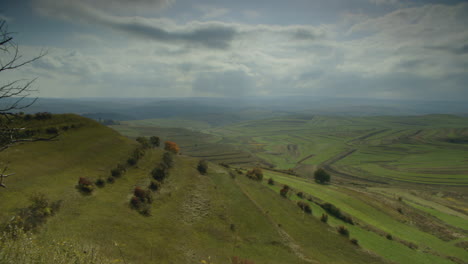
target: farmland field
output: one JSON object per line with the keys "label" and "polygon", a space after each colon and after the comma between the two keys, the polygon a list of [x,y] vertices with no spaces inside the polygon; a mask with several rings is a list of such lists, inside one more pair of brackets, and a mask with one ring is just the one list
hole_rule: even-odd
{"label": "farmland field", "polygon": [[154,134],[179,142],[185,152],[190,155],[215,161],[219,163],[240,164],[251,164],[259,161],[265,166],[280,169],[292,169],[308,178],[315,167],[323,167],[339,176],[346,178],[369,180],[377,182],[399,182],[464,186],[468,185],[468,118],[449,115],[438,115],[395,117],[344,117],[301,115],[288,117],[242,122],[220,127],[212,127],[208,124],[196,121],[155,119],[151,120],[126,121],[114,128],[126,135],[133,137],[140,135],[148,136]]}
{"label": "farmland field", "polygon": [[[449,115],[438,115],[395,117],[349,117],[298,115],[235,123],[223,126],[195,126],[190,122],[185,122],[153,120],[129,121],[113,127],[129,136],[157,134],[172,140],[179,141],[185,154],[217,163],[229,164],[233,169],[245,171],[255,166],[264,168],[264,178],[273,180],[276,185],[269,185],[264,179],[262,192],[256,187],[240,182],[240,186],[245,190],[264,208],[269,208],[269,203],[258,193],[268,191],[278,194],[284,184],[294,189],[287,199],[295,203],[300,200],[309,204],[312,210],[312,217],[318,219],[327,212],[319,205],[329,202],[354,219],[355,224],[346,223],[339,219],[330,216],[328,225],[334,228],[345,226],[363,249],[371,251],[388,260],[398,263],[466,263],[468,259],[466,248],[468,241],[468,201],[467,196],[468,176],[468,118]],[[314,171],[320,166],[332,175],[331,185],[319,185],[312,180]],[[271,217],[281,222],[293,221],[272,213]],[[296,196],[295,192],[304,192],[310,200],[301,199]],[[295,233],[292,228],[288,233]]]}

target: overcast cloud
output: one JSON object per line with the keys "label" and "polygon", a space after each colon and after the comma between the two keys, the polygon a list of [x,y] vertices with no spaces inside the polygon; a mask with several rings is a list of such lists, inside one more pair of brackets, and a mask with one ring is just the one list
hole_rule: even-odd
{"label": "overcast cloud", "polygon": [[[468,73],[468,3],[453,1],[420,1],[416,4],[394,0],[363,0],[323,2],[323,10],[311,6],[309,11],[303,1],[280,2],[274,1],[267,7],[255,2],[220,2],[216,5],[202,1],[197,2],[170,0],[109,1],[33,0],[28,6],[33,15],[31,19],[22,19],[21,14],[0,13],[0,17],[8,17],[11,28],[20,20],[25,28],[46,27],[50,35],[27,39],[22,48],[25,55],[32,55],[43,47],[41,38],[54,37],[61,39],[45,47],[50,51],[47,56],[31,65],[11,74],[8,78],[27,77],[39,77],[37,84],[41,96],[55,97],[132,96],[144,97],[175,96],[225,96],[292,95],[461,100],[468,97],[467,79]],[[333,21],[315,21],[322,13],[335,13]],[[296,16],[289,16],[290,10],[299,10]],[[19,34],[36,35],[25,30]]]}

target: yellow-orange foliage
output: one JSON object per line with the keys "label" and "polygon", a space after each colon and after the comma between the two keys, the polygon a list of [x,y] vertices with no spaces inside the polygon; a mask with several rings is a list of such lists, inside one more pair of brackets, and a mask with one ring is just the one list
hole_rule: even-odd
{"label": "yellow-orange foliage", "polygon": [[172,152],[176,154],[178,153],[180,149],[178,145],[174,142],[170,141],[165,141],[165,148],[163,148],[167,151],[168,151]]}

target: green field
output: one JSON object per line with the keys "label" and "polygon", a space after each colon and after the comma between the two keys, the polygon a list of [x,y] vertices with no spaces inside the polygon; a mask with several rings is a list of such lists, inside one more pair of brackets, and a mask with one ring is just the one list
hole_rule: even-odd
{"label": "green field", "polygon": [[[447,260],[435,256],[453,256],[466,260],[467,256],[466,251],[450,244],[435,235],[429,234],[408,223],[415,220],[409,216],[401,215],[381,197],[369,196],[362,190],[355,190],[334,186],[325,186],[295,177],[275,172],[267,172],[265,177],[272,178],[277,182],[277,186],[270,186],[277,194],[283,183],[295,189],[307,193],[313,197],[336,205],[345,212],[351,215],[360,225],[345,224],[340,220],[331,217],[331,226],[346,225],[352,235],[362,242],[362,246],[367,248],[398,263],[426,263],[433,259],[434,263],[451,263]],[[451,226],[446,229],[451,232],[459,232],[460,237],[466,235],[466,215],[460,214],[457,216],[451,215],[451,221],[447,222]],[[426,250],[412,250],[403,244],[396,242],[397,238],[417,244],[419,249],[423,248]],[[324,212],[323,208],[311,203],[314,214],[318,219]],[[377,234],[380,232],[393,235],[394,240],[389,240]],[[371,232],[361,227],[367,225],[377,228],[379,232]],[[434,207],[438,203],[424,201]],[[291,199],[298,200],[296,196],[292,194]],[[366,199],[373,199],[373,203],[369,203]],[[438,215],[444,215],[437,210]]]}
{"label": "green field", "polygon": [[237,146],[242,145],[251,152],[276,168],[283,169],[294,169],[301,165],[326,166],[331,171],[335,171],[355,178],[372,179],[383,181],[393,180],[403,182],[451,185],[468,185],[468,140],[468,119],[449,115],[430,115],[417,117],[337,117],[309,116],[304,117],[280,118],[241,123],[209,130],[211,134],[222,137],[224,141]]}
{"label": "green field", "polygon": [[[129,207],[129,201],[135,186],[146,187],[150,180],[150,171],[161,161],[162,149],[149,149],[135,167],[129,167],[126,173],[112,184],[108,183],[102,188],[98,188],[90,195],[84,195],[75,188],[79,177],[94,179],[110,176],[110,170],[118,163],[124,161],[138,144],[93,121],[72,115],[56,116],[46,121],[36,121],[29,123],[29,127],[44,127],[77,124],[72,128],[62,132],[56,140],[47,142],[36,142],[15,146],[0,153],[0,157],[16,174],[7,181],[8,187],[0,192],[1,203],[0,222],[5,223],[22,208],[27,208],[30,204],[27,198],[36,193],[44,193],[50,201],[62,200],[60,210],[35,230],[33,236],[38,245],[32,248],[34,252],[47,248],[58,251],[70,244],[79,245],[71,250],[77,254],[97,253],[112,263],[194,263],[210,259],[212,263],[229,263],[231,257],[236,256],[262,263],[384,263],[383,259],[358,248],[316,219],[305,219],[295,205],[281,198],[260,183],[251,181],[241,175],[234,179],[226,169],[211,163],[208,175],[200,175],[196,169],[199,159],[182,155],[175,157],[175,164],[160,191],[154,193],[150,216],[144,216]],[[20,255],[32,254],[30,248],[21,243]],[[50,251],[40,252],[42,260],[53,255]],[[0,248],[0,260],[4,255],[10,248]]]}
{"label": "green field", "polygon": [[[363,248],[396,263],[465,263],[468,259],[466,249],[461,245],[468,243],[468,205],[466,187],[468,183],[468,118],[448,115],[438,115],[395,117],[341,117],[303,115],[242,122],[218,127],[203,127],[190,133],[201,133],[207,140],[196,141],[195,145],[204,147],[197,149],[190,140],[183,144],[191,155],[207,159],[217,163],[227,163],[235,167],[249,168],[255,165],[276,170],[266,172],[265,176],[304,192],[321,201],[326,201],[334,204],[358,221],[358,225],[351,225],[334,218],[330,218],[330,227],[345,225]],[[323,167],[332,174],[332,186],[322,186],[304,179],[313,177],[313,172],[318,167]],[[154,123],[143,121],[129,122],[115,128],[125,134],[125,129],[132,128],[135,135],[146,130],[159,129]],[[315,203],[310,203],[314,217],[319,218],[324,210]],[[244,161],[236,162],[236,153],[232,148],[247,154]],[[175,122],[173,130],[182,131],[183,123]],[[286,170],[303,178],[282,174],[280,170]],[[268,186],[277,196],[280,186]],[[168,133],[167,137],[177,137],[176,133]],[[391,234],[393,240],[386,239],[386,234]],[[249,156],[256,161],[248,164]],[[290,196],[291,201],[296,201],[298,197]]]}

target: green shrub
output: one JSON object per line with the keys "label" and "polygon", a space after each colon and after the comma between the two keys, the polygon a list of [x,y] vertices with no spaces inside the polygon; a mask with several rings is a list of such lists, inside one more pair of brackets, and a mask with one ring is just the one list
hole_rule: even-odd
{"label": "green shrub", "polygon": [[136,159],[132,157],[131,157],[127,160],[127,164],[131,166],[135,166],[137,163],[137,159]]}
{"label": "green shrub", "polygon": [[105,186],[105,180],[101,178],[100,178],[96,180],[95,184],[96,186],[101,188]]}
{"label": "green shrub", "polygon": [[322,214],[321,218],[320,219],[322,222],[327,223],[328,221],[328,215],[326,214]]}
{"label": "green shrub", "polygon": [[148,188],[152,190],[153,191],[158,191],[160,189],[161,185],[161,183],[160,182],[156,180],[152,180],[149,185]]}
{"label": "green shrub", "polygon": [[131,157],[137,160],[141,159],[144,155],[144,149],[141,147],[137,147],[139,148],[136,148],[133,152]]}
{"label": "green shrub", "polygon": [[135,187],[133,194],[134,194],[130,201],[130,206],[141,214],[147,216],[151,215],[151,207],[148,205],[152,203],[152,195],[150,190],[143,190],[143,189],[139,187]]}
{"label": "green shrub", "polygon": [[271,185],[275,185],[275,183],[273,179],[271,178],[268,179],[268,184]]}
{"label": "green shrub", "polygon": [[287,198],[287,195],[290,189],[291,188],[287,185],[284,185],[282,189],[280,191],[280,195],[285,198]]}
{"label": "green shrub", "polygon": [[156,136],[152,136],[151,138],[150,136],[150,144],[154,147],[159,147],[160,145],[160,138]]}
{"label": "green shrub", "polygon": [[297,196],[302,199],[304,198],[304,196],[303,192],[299,192],[295,194],[297,195]]}
{"label": "green shrub", "polygon": [[344,226],[339,226],[337,229],[339,234],[343,235],[344,236],[349,237],[349,230]]}
{"label": "green shrub", "polygon": [[107,179],[107,183],[113,184],[115,182],[115,178],[111,176],[110,175]]}
{"label": "green shrub", "polygon": [[25,231],[33,231],[38,227],[46,222],[47,218],[54,215],[59,209],[61,205],[61,201],[51,202],[47,199],[45,195],[40,193],[32,195],[29,199],[31,203],[27,208],[23,208],[18,210],[18,214],[11,219],[6,225],[6,230],[9,230],[13,228],[19,228]]}
{"label": "green shrub", "polygon": [[93,192],[94,188],[94,183],[90,180],[89,179],[84,177],[80,177],[78,183],[77,187],[82,193],[89,194]]}
{"label": "green shrub", "polygon": [[198,164],[197,169],[202,175],[206,174],[208,170],[208,163],[204,160],[200,160]]}
{"label": "green shrub", "polygon": [[152,196],[150,191],[148,190],[143,190],[143,189],[139,187],[135,187],[134,192],[134,196],[138,198],[141,202],[146,203],[152,203]]}
{"label": "green shrub", "polygon": [[297,204],[299,208],[302,208],[300,209],[306,213],[311,214],[312,214],[312,210],[309,204],[305,202],[299,201],[298,200]]}
{"label": "green shrub", "polygon": [[332,204],[328,203],[323,203],[325,204],[321,204],[320,206],[331,215],[332,215],[341,220],[347,223],[355,225],[354,224],[354,222],[352,218],[342,213],[339,208],[338,208]]}
{"label": "green shrub", "polygon": [[49,134],[58,134],[59,131],[58,130],[56,127],[48,127],[50,128],[46,128],[46,133]]}
{"label": "green shrub", "polygon": [[168,168],[172,168],[174,164],[173,153],[171,152],[165,152],[163,155],[162,160],[162,164],[166,167]]}
{"label": "green shrub", "polygon": [[330,176],[324,169],[320,168],[314,172],[314,178],[317,182],[322,184],[330,182]]}
{"label": "green shrub", "polygon": [[137,197],[135,196],[133,196],[130,201],[130,203],[131,207],[138,210],[141,206],[143,202]]}
{"label": "green shrub", "polygon": [[353,238],[349,240],[351,241],[350,242],[355,245],[358,246],[359,246],[359,243],[357,239]]}
{"label": "green shrub", "polygon": [[258,181],[262,181],[263,177],[263,173],[261,168],[253,168],[253,169],[247,172],[246,176],[251,179]]}
{"label": "green shrub", "polygon": [[152,170],[151,174],[153,178],[154,179],[161,183],[164,182],[164,181],[168,175],[168,173],[167,169],[162,166],[158,166]]}
{"label": "green shrub", "polygon": [[138,137],[137,136],[136,141],[139,142],[141,144],[142,148],[150,148],[151,146],[150,141],[145,137],[140,137],[142,136]]}
{"label": "green shrub", "polygon": [[122,174],[121,170],[117,169],[119,168],[114,168],[112,169],[111,170],[111,176],[118,178],[122,176]]}
{"label": "green shrub", "polygon": [[151,216],[151,207],[147,204],[143,204],[139,211],[139,213],[145,216]]}
{"label": "green shrub", "polygon": [[48,112],[39,112],[34,115],[34,119],[39,120],[45,120],[50,119],[52,118],[52,114]]}
{"label": "green shrub", "polygon": [[388,240],[393,240],[393,236],[391,234],[387,234],[386,237]]}

